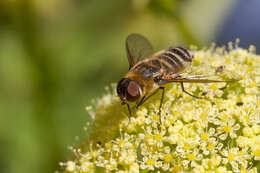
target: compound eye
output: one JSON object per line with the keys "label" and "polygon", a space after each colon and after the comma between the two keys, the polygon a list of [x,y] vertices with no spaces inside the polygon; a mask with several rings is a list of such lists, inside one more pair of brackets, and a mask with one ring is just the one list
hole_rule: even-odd
{"label": "compound eye", "polygon": [[139,98],[140,94],[140,88],[139,84],[134,81],[130,81],[128,86],[127,89],[127,100],[132,101],[133,101]]}

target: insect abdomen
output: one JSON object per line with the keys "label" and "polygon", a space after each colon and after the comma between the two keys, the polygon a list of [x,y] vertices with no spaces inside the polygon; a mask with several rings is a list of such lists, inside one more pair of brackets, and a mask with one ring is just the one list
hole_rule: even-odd
{"label": "insect abdomen", "polygon": [[152,76],[153,76],[153,74],[159,71],[161,66],[159,61],[157,60],[153,60],[149,63],[150,62],[144,62],[135,67],[134,69],[141,74],[144,78],[148,78]]}
{"label": "insect abdomen", "polygon": [[187,67],[187,66],[191,64],[193,57],[190,52],[186,49],[181,47],[177,47],[175,48],[171,48],[163,52],[162,54],[158,55],[158,59],[159,57],[161,60],[162,65],[167,69],[164,70],[170,71],[174,73],[180,72],[181,71]]}

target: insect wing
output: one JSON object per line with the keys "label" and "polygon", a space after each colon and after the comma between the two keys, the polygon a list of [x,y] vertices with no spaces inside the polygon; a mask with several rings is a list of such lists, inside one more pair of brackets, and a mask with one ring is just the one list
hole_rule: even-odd
{"label": "insect wing", "polygon": [[226,69],[221,72],[212,71],[212,72],[209,71],[208,70],[206,76],[204,71],[204,74],[199,70],[190,69],[190,72],[186,72],[177,74],[169,75],[171,74],[165,74],[163,75],[159,84],[162,84],[174,82],[193,83],[209,83],[228,82],[236,82],[240,80],[241,78],[234,72],[233,72],[226,70]]}
{"label": "insect wing", "polygon": [[216,80],[225,81],[237,81],[241,80],[241,76],[232,68],[228,68],[223,65],[219,66],[210,65],[204,64],[205,65],[200,65],[200,67],[193,67],[193,66],[187,70],[187,71],[184,76],[183,74],[182,76],[188,78],[194,78],[199,79],[197,78],[204,79]]}
{"label": "insect wing", "polygon": [[148,39],[147,40],[144,36],[137,34],[132,34],[128,36],[126,40],[126,47],[127,55],[130,67],[130,68],[136,64],[136,63],[144,58],[148,57],[148,56],[152,55],[153,51],[152,46]]}
{"label": "insect wing", "polygon": [[164,76],[162,79],[161,84],[169,83],[174,82],[192,83],[210,83],[225,82],[234,82],[239,81],[234,79],[230,80],[220,80],[206,79],[198,77],[193,77],[195,76],[189,77],[181,78],[183,77],[174,78],[170,76]]}

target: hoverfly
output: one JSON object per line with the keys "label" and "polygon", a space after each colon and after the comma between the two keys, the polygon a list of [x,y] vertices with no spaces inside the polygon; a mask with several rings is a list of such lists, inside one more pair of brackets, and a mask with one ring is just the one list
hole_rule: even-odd
{"label": "hoverfly", "polygon": [[149,41],[143,36],[138,34],[132,34],[127,37],[126,42],[126,49],[129,65],[129,70],[124,77],[118,82],[117,89],[117,93],[120,98],[122,102],[122,105],[127,104],[128,110],[131,116],[131,111],[128,102],[134,102],[138,101],[136,104],[136,108],[140,107],[143,103],[160,90],[162,90],[162,93],[159,110],[159,117],[161,123],[161,117],[160,117],[165,91],[163,84],[175,82],[180,83],[183,92],[191,96],[197,98],[201,98],[194,95],[185,90],[184,83],[205,83],[228,82],[233,82],[237,80],[223,81],[225,80],[216,80],[206,79],[200,76],[190,76],[182,77],[182,73],[186,68],[192,64],[193,56],[190,51],[182,47],[169,48],[158,52],[153,54],[153,50],[151,45]]}

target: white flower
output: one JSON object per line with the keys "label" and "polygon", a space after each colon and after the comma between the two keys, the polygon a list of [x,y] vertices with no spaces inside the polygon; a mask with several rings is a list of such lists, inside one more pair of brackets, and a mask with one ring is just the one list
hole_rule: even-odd
{"label": "white flower", "polygon": [[240,129],[240,126],[237,122],[235,125],[235,120],[232,118],[228,119],[228,120],[221,123],[220,122],[220,127],[217,128],[217,131],[220,136],[218,137],[222,140],[226,140],[226,139],[228,136],[229,135],[232,139],[237,137],[236,132],[236,131]]}
{"label": "white flower", "polygon": [[[194,72],[200,75],[214,73],[218,67],[224,64],[225,67],[219,77],[224,80],[233,79],[234,74],[238,74],[242,79],[238,82],[231,83],[203,84],[185,84],[185,87],[193,94],[201,96],[200,93],[205,91],[207,99],[196,99],[182,92],[179,84],[174,83],[168,84],[165,91],[166,95],[163,104],[161,117],[162,123],[160,123],[158,114],[161,98],[160,94],[154,96],[138,109],[132,110],[132,117],[126,120],[122,120],[128,114],[126,109],[120,105],[120,102],[115,93],[108,94],[98,101],[96,110],[88,108],[92,117],[94,117],[94,126],[93,131],[89,138],[90,144],[85,142],[83,147],[90,150],[85,151],[72,149],[76,156],[74,160],[62,164],[66,172],[82,173],[89,172],[117,172],[121,173],[150,172],[197,172],[195,173],[212,172],[220,173],[242,172],[256,173],[260,158],[260,103],[256,96],[260,95],[259,88],[260,77],[255,74],[260,74],[260,57],[240,48],[228,51],[223,48],[213,48],[206,50],[193,52],[195,56],[192,67],[184,75]],[[100,144],[96,143],[101,140]]]}

